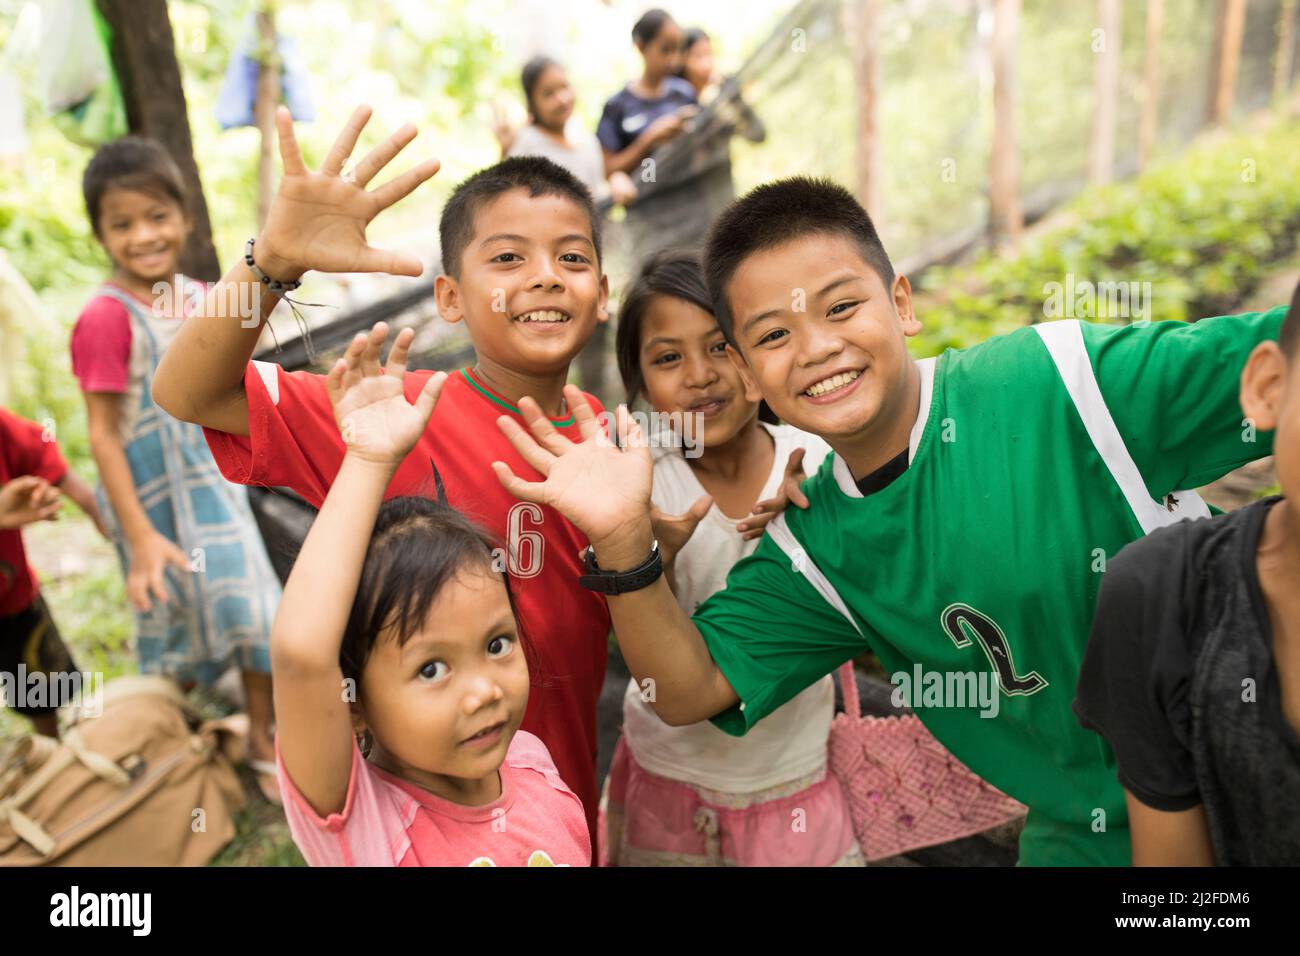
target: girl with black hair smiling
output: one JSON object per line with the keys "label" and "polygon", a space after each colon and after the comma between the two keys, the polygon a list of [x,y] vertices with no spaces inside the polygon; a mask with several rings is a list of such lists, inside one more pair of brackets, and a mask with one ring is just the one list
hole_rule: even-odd
{"label": "girl with black hair smiling", "polygon": [[624,172],[613,172],[606,178],[604,158],[600,143],[596,137],[570,121],[574,113],[575,95],[563,66],[549,57],[537,56],[527,62],[522,70],[521,81],[530,120],[529,124],[512,133],[499,124],[495,132],[502,147],[503,157],[526,156],[542,156],[567,169],[589,189],[597,203],[608,195],[616,204],[625,205],[635,199],[637,191],[632,179]]}
{"label": "girl with black hair smiling", "polygon": [[[726,340],[714,316],[697,254],[669,249],[649,259],[625,297],[619,318],[616,354],[629,401],[643,397],[657,412],[699,416],[703,455],[689,459],[671,436],[655,436],[652,500],[659,513],[658,541],[676,602],[688,613],[721,588],[731,567],[756,548],[767,524],[791,504],[807,507],[799,486],[805,467],[814,472],[830,450],[818,437],[771,422],[754,385],[728,357]],[[623,732],[613,759],[602,804],[602,859],[609,865],[863,866],[842,787],[827,771],[827,744],[833,712],[833,680],[826,676],[802,691],[744,738],[731,737],[707,722],[670,727],[652,709],[653,685],[630,682],[624,695]]]}

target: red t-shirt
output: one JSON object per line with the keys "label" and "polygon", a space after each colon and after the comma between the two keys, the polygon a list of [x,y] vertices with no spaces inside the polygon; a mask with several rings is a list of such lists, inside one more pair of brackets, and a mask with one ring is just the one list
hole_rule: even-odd
{"label": "red t-shirt", "polygon": [[[53,440],[45,440],[43,427],[0,408],[0,487],[19,477],[35,475],[55,484],[62,480],[67,471],[67,465]],[[20,529],[0,530],[0,617],[12,616],[28,608],[36,598],[38,588],[35,573],[28,564]]]}
{"label": "red t-shirt", "polygon": [[[595,774],[597,701],[605,675],[610,621],[604,598],[578,585],[586,537],[554,509],[518,500],[502,487],[489,466],[500,459],[527,481],[543,478],[522,459],[496,425],[499,415],[519,413],[509,402],[492,393],[466,370],[450,375],[426,431],[396,471],[385,497],[414,494],[437,497],[431,462],[442,480],[448,503],[496,536],[508,549],[512,587],[527,644],[541,674],[534,680],[522,728],[540,737],[552,755],[562,778],[582,802],[590,829],[594,834],[597,803]],[[274,363],[251,362],[245,376],[250,435],[246,438],[208,429],[203,430],[218,466],[228,479],[244,484],[290,487],[319,509],[346,451],[320,374],[288,372]],[[406,397],[413,401],[432,372],[419,370],[406,375]],[[555,424],[562,434],[581,440],[572,418]],[[604,411],[596,398],[585,396],[597,415]]]}

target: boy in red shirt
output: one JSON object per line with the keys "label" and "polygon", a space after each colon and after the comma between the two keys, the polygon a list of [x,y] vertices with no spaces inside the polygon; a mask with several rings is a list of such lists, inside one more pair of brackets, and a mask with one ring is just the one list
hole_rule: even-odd
{"label": "boy in red shirt", "polygon": [[[20,663],[27,674],[42,673],[48,677],[77,670],[40,593],[35,573],[27,560],[20,527],[41,520],[54,520],[61,503],[60,492],[74,500],[95,524],[101,535],[108,536],[91,488],[68,468],[57,446],[42,426],[0,408],[0,673],[7,674],[17,690]],[[0,697],[0,701],[28,717],[38,733],[58,737],[57,701],[46,700],[33,703]],[[53,681],[46,681],[48,687],[59,686]]]}
{"label": "boy in red shirt", "polygon": [[[578,584],[586,538],[552,508],[517,501],[494,480],[489,463],[506,460],[523,475],[532,472],[495,425],[502,413],[518,416],[517,400],[534,395],[559,431],[579,436],[562,394],[570,363],[607,315],[608,281],[601,271],[599,222],[588,191],[570,174],[544,158],[513,158],[479,172],[458,186],[441,213],[440,232],[443,269],[434,290],[440,314],[450,322],[465,321],[476,350],[476,365],[451,374],[425,433],[395,472],[385,497],[414,494],[440,497],[498,537],[521,620],[531,622],[525,641],[535,655],[533,689],[522,726],[545,742],[564,781],[580,797],[593,832],[596,808],[596,703],[605,673],[609,619],[603,598]],[[426,161],[372,191],[364,187],[416,134],[408,124],[345,172],[344,167],[370,114],[360,106],[316,172],[304,166],[286,109],[277,114],[284,176],[262,232],[249,251],[210,292],[205,306],[180,329],[156,373],[152,396],[169,414],[201,425],[223,474],[237,483],[289,487],[319,508],[344,457],[345,445],[333,416],[323,376],[249,360],[278,294],[308,270],[419,275],[423,268],[415,257],[368,247],[364,227],[379,213],[436,173],[437,161]],[[414,401],[432,372],[418,371],[405,375],[405,395]],[[368,353],[377,357],[388,330],[382,322],[370,332]],[[598,416],[603,410],[595,397],[583,396]],[[262,295],[239,293],[261,282]]]}

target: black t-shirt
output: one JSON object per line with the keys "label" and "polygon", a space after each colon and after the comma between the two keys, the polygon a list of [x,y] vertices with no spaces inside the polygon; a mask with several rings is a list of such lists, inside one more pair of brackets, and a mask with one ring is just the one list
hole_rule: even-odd
{"label": "black t-shirt", "polygon": [[1272,630],[1256,567],[1258,545],[1268,509],[1281,499],[1274,496],[1227,515],[1173,524],[1127,546],[1109,563],[1100,592],[1090,640],[1083,659],[1074,710],[1082,725],[1104,736],[1116,754],[1119,780],[1139,801],[1161,811],[1180,811],[1204,803],[1217,863],[1221,865],[1298,864],[1300,857],[1300,738],[1285,717],[1272,648]]}
{"label": "black t-shirt", "polygon": [[887,463],[856,482],[858,489],[864,497],[877,493],[890,485],[909,468],[909,449],[904,449],[900,454]]}

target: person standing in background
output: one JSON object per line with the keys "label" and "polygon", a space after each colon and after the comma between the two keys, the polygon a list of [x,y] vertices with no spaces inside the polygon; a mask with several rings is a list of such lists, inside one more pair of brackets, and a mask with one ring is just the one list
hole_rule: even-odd
{"label": "person standing in background", "polygon": [[[706,107],[718,100],[727,79],[717,70],[711,39],[704,30],[697,27],[685,30],[681,68],[678,75],[690,83],[696,93],[697,100]],[[715,106],[715,111],[725,125],[750,142],[759,143],[766,139],[766,129],[761,120],[743,99],[738,89]]]}
{"label": "person standing in background", "polygon": [[558,61],[546,56],[536,56],[526,63],[520,75],[530,122],[515,132],[500,119],[493,130],[502,148],[502,157],[527,156],[542,156],[567,169],[590,190],[596,203],[609,196],[615,204],[626,205],[636,198],[636,187],[626,172],[616,171],[607,177],[603,152],[598,138],[571,122],[575,105],[575,95],[564,68]]}
{"label": "person standing in background", "polygon": [[683,38],[682,29],[667,12],[656,8],[645,13],[633,27],[632,37],[644,63],[643,74],[607,100],[596,133],[605,153],[606,173],[622,172],[629,173],[656,149],[685,132],[687,122],[699,111],[695,89],[679,76]]}

